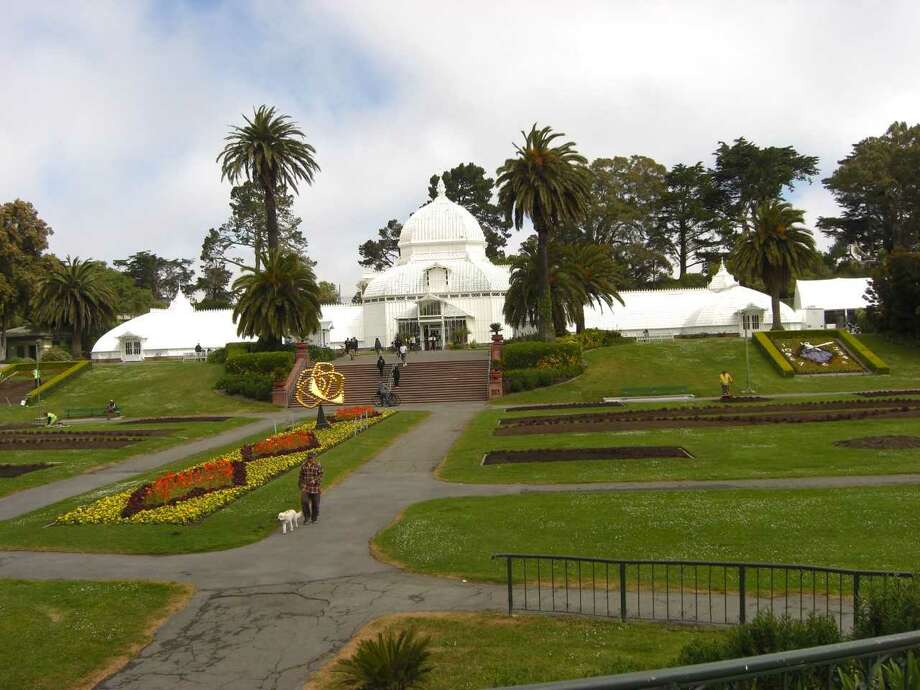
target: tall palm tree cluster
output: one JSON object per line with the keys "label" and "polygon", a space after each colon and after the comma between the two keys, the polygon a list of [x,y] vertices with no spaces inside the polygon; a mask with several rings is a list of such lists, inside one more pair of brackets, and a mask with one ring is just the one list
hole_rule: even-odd
{"label": "tall palm tree cluster", "polygon": [[216,161],[221,164],[222,178],[236,184],[244,178],[259,187],[263,192],[266,215],[267,252],[257,251],[256,267],[247,267],[233,285],[236,301],[234,312],[240,335],[256,336],[268,344],[278,346],[285,335],[296,335],[302,339],[319,328],[320,301],[318,285],[311,267],[305,258],[279,246],[276,195],[290,188],[296,193],[298,182],[312,184],[315,175],[320,169],[315,157],[315,148],[306,142],[304,134],[289,116],[276,113],[275,108],[263,105],[256,109],[251,119],[243,115],[244,126],[233,126],[225,139],[226,143]]}

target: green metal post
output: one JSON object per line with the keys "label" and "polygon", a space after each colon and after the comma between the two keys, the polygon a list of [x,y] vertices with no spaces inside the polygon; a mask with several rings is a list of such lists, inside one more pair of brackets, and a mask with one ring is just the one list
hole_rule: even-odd
{"label": "green metal post", "polygon": [[513,609],[513,597],[512,574],[512,557],[506,557],[507,573],[507,583],[508,605],[508,612],[511,616]]}
{"label": "green metal post", "polygon": [[626,563],[620,563],[620,581],[619,585],[620,593],[620,607],[621,619],[625,621],[627,613],[626,610]]}
{"label": "green metal post", "polygon": [[746,621],[746,567],[742,564],[739,568],[739,623],[744,624]]}

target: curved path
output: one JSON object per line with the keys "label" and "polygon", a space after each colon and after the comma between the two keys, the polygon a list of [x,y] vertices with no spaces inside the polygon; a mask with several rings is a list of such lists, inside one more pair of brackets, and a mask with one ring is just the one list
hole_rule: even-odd
{"label": "curved path", "polygon": [[[549,486],[456,484],[437,481],[432,472],[482,403],[440,405],[425,419],[349,476],[323,499],[323,519],[283,537],[278,533],[258,543],[227,551],[171,556],[96,555],[43,552],[0,552],[0,577],[91,579],[146,579],[190,582],[198,588],[190,604],[161,627],[152,643],[118,673],[97,687],[139,690],[221,688],[244,690],[302,688],[306,678],[370,619],[390,613],[418,611],[502,609],[506,604],[504,587],[410,574],[372,558],[368,542],[409,504],[434,498],[547,491],[799,487],[905,483],[920,483],[920,475],[696,482],[655,482]],[[0,500],[0,515],[8,518],[86,490],[75,478],[33,490],[25,504]],[[123,463],[116,478],[155,467],[163,452]],[[211,439],[212,446],[233,441],[225,433]],[[250,425],[231,430],[244,436],[256,430]],[[113,480],[111,476],[93,482],[91,489]],[[266,428],[272,419],[261,420]]]}

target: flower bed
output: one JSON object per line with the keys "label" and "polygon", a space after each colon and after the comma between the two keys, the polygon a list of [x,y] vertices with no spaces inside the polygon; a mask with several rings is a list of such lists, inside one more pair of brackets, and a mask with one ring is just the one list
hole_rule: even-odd
{"label": "flower bed", "polygon": [[314,432],[306,429],[300,429],[289,432],[275,435],[253,444],[241,447],[240,452],[242,458],[246,463],[257,459],[289,454],[317,448],[319,443]]}
{"label": "flower bed", "polygon": [[223,458],[203,463],[179,472],[169,472],[148,483],[142,485],[129,496],[127,503],[121,514],[122,518],[128,518],[140,512],[174,504],[216,491],[234,486],[243,486],[246,482],[246,466],[244,462]]}
{"label": "flower bed", "polygon": [[[200,520],[223,507],[248,492],[265,484],[303,462],[309,452],[321,453],[345,441],[368,426],[375,424],[392,415],[394,411],[386,410],[371,419],[342,422],[325,429],[314,429],[314,421],[302,426],[296,431],[306,431],[314,434],[318,444],[313,450],[301,450],[244,462],[240,450],[229,453],[222,459],[230,463],[244,466],[244,475],[242,483],[198,493],[194,496],[192,491],[183,496],[174,497],[169,503],[140,510],[126,517],[124,513],[132,496],[138,489],[118,492],[80,506],[58,517],[56,524],[187,524]],[[211,460],[189,468],[183,472],[190,472],[216,461]],[[147,484],[154,484],[167,475]]]}
{"label": "flower bed", "polygon": [[820,343],[820,350],[830,354],[830,359],[825,362],[816,362],[802,355],[806,348],[805,343],[818,341],[812,336],[807,339],[790,334],[789,336],[773,336],[772,341],[777,348],[791,365],[796,374],[849,373],[863,373],[865,369],[857,358],[853,356],[836,337],[831,337]]}
{"label": "flower bed", "polygon": [[355,406],[338,408],[333,416],[336,422],[348,421],[360,418],[369,418],[377,416],[380,414],[373,406],[368,405],[366,406]]}

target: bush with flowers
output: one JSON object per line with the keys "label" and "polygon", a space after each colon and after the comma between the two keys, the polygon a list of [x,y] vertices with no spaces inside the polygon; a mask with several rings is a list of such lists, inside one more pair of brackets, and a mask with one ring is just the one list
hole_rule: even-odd
{"label": "bush with flowers", "polygon": [[370,418],[380,415],[373,406],[355,406],[338,408],[335,413],[334,418],[336,422],[348,421],[365,417]]}
{"label": "bush with flowers", "polygon": [[241,446],[240,453],[243,460],[247,462],[261,458],[287,454],[317,448],[319,444],[313,431],[305,429],[298,429],[293,431],[272,436],[250,445]]}
{"label": "bush with flowers", "polygon": [[[394,414],[392,410],[385,410],[372,418],[341,422],[324,429],[314,429],[315,421],[297,428],[296,432],[306,431],[315,435],[317,446],[311,450],[302,450],[244,461],[239,450],[228,453],[225,457],[196,465],[178,473],[159,484],[165,502],[147,507],[126,515],[126,509],[133,494],[148,486],[154,486],[172,473],[168,473],[135,489],[118,492],[80,506],[58,517],[56,524],[187,524],[200,520],[230,503],[246,493],[267,483],[278,476],[301,464],[310,452],[322,453],[349,439],[354,435]],[[180,493],[182,481],[175,478],[183,474],[190,482],[194,476],[203,480],[210,490],[202,491],[189,490],[184,495]],[[213,486],[223,467],[222,463],[227,463],[234,467],[234,482],[221,488]],[[204,470],[205,465],[212,465],[212,470]],[[237,466],[242,468],[242,477],[238,473]],[[237,485],[236,478],[242,479]]]}

